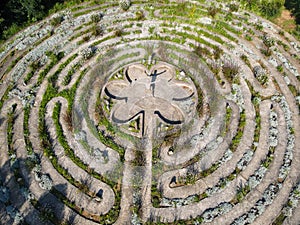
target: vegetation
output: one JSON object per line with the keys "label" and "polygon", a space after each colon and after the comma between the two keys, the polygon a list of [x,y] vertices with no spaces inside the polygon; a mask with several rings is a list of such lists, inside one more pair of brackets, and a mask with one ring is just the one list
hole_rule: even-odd
{"label": "vegetation", "polygon": [[212,18],[216,18],[215,17],[220,11],[220,9],[216,7],[212,6],[208,8],[208,13]]}
{"label": "vegetation", "polygon": [[237,148],[240,142],[243,135],[244,128],[246,124],[246,114],[244,109],[240,114],[239,122],[238,127],[237,133],[236,134],[232,140],[232,141],[229,148],[234,152]]}
{"label": "vegetation", "polygon": [[240,184],[237,189],[236,198],[235,200],[238,202],[241,202],[244,198],[250,191],[251,190],[249,185],[245,184],[246,185]]}
{"label": "vegetation", "polygon": [[13,105],[11,110],[8,112],[7,117],[7,136],[8,150],[10,155],[14,154],[13,143],[13,137],[14,133],[13,131],[14,123],[16,118],[15,115],[15,111],[16,105]]}
{"label": "vegetation", "polygon": [[300,1],[298,0],[286,0],[285,3],[285,7],[291,11],[293,16],[295,16],[295,19],[297,24],[300,24]]}
{"label": "vegetation", "polygon": [[129,9],[131,4],[131,1],[129,0],[120,0],[119,3],[120,8],[121,8],[125,11]]}
{"label": "vegetation", "polygon": [[271,1],[267,0],[262,0],[260,3],[259,7],[259,11],[260,11],[262,15],[268,18],[273,18],[280,15],[281,12],[284,4],[284,0],[275,0]]}
{"label": "vegetation", "polygon": [[232,113],[232,109],[228,104],[226,107],[225,125],[225,126],[224,130],[222,134],[222,136],[225,136],[229,130],[230,123],[231,121]]}
{"label": "vegetation", "polygon": [[194,53],[200,57],[209,57],[211,56],[211,52],[205,47],[203,47],[199,45],[197,45],[194,50]]}
{"label": "vegetation", "polygon": [[0,17],[0,39],[8,39],[12,35],[19,31],[22,27],[27,25],[31,22],[34,22],[43,18],[47,15],[49,10],[57,3],[62,3],[62,0],[49,0],[51,1],[43,0],[5,0],[1,2]]}
{"label": "vegetation", "polygon": [[238,63],[237,65],[233,60],[226,60],[223,65],[222,67],[222,71],[225,77],[230,83],[233,82],[239,72],[240,67],[239,69]]}
{"label": "vegetation", "polygon": [[269,18],[273,18],[279,15],[280,15],[282,9],[284,5],[284,0],[242,0],[243,3],[246,9],[260,13],[263,16]]}

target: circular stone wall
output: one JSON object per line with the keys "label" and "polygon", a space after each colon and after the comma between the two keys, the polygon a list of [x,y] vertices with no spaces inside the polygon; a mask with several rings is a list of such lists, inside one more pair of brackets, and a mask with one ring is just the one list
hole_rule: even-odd
{"label": "circular stone wall", "polygon": [[[199,1],[133,1],[128,9],[124,2],[120,5],[114,1],[98,1],[83,3],[53,15],[19,33],[2,46],[0,56],[1,97],[0,108],[1,143],[0,148],[0,214],[2,224],[245,224],[300,224],[299,210],[300,186],[299,180],[300,136],[299,120],[300,64],[300,43],[272,23],[242,10],[242,5],[237,12],[230,11],[229,2]],[[214,8],[219,9],[216,15],[211,14]]]}

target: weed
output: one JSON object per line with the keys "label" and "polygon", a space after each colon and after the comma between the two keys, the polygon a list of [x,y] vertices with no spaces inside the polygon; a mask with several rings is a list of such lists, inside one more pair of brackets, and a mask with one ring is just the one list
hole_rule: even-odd
{"label": "weed", "polygon": [[264,48],[262,48],[261,51],[261,53],[268,57],[270,57],[272,54],[272,50],[268,47]]}
{"label": "weed", "polygon": [[239,5],[236,3],[230,3],[228,6],[230,11],[233,12],[237,12],[239,9]]}
{"label": "weed", "polygon": [[114,35],[117,37],[121,37],[122,36],[124,32],[122,28],[118,28],[114,31]]}
{"label": "weed", "polygon": [[138,10],[135,14],[136,15],[136,19],[139,20],[141,20],[145,19],[145,16],[143,11],[142,10]]}
{"label": "weed", "polygon": [[92,35],[97,36],[102,36],[104,33],[104,27],[100,25],[101,26],[97,25],[94,25],[92,28]]}
{"label": "weed", "polygon": [[102,20],[103,15],[101,14],[94,14],[91,16],[91,20],[93,23],[97,23],[100,22],[101,18]]}
{"label": "weed", "polygon": [[211,56],[211,52],[205,47],[201,47],[200,45],[197,45],[194,50],[194,53],[200,57],[202,57]]}
{"label": "weed", "polygon": [[276,68],[278,72],[282,73],[284,70],[283,65],[278,65]]}
{"label": "weed", "polygon": [[63,16],[59,15],[60,16],[57,16],[51,19],[50,24],[55,27],[59,25],[59,23],[60,25],[63,20]]}
{"label": "weed", "polygon": [[236,78],[237,74],[239,73],[239,69],[240,69],[237,63],[236,63],[232,60],[227,60],[223,63],[222,70],[222,71],[225,77],[229,82],[233,82],[234,78]]}
{"label": "weed", "polygon": [[217,14],[218,13],[220,12],[220,9],[214,6],[210,6],[208,9],[208,15],[212,17],[212,18],[216,18],[215,17]]}

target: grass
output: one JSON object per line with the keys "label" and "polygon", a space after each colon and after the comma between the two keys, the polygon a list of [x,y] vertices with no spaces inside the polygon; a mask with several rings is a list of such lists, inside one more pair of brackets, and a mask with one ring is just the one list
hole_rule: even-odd
{"label": "grass", "polygon": [[236,196],[235,197],[237,202],[240,203],[244,198],[250,191],[251,190],[249,185],[245,184],[247,185],[240,185],[237,190]]}
{"label": "grass", "polygon": [[64,54],[63,52],[59,52],[58,54],[54,54],[53,52],[47,52],[46,55],[50,58],[50,62],[43,71],[40,72],[37,80],[37,84],[38,86],[41,85],[44,79],[52,68],[53,67],[59,62],[59,60],[63,58]]}
{"label": "grass", "polygon": [[225,135],[229,130],[231,120],[232,114],[232,108],[229,106],[227,106],[226,109],[225,124],[225,128],[223,132],[223,136],[222,134],[223,138]]}
{"label": "grass", "polygon": [[284,70],[283,65],[278,65],[276,68],[278,72],[282,73]]}
{"label": "grass", "polygon": [[[231,35],[227,33],[227,29],[231,32],[236,34],[240,34],[238,31],[233,28],[232,28],[224,22],[222,21],[216,21],[214,25],[197,23],[188,18],[179,17],[181,18],[174,17],[176,18],[172,18],[173,22],[183,23],[183,20],[189,20],[185,22],[198,27],[198,28],[202,28],[212,33],[213,34],[209,34],[208,32],[201,29],[199,32],[211,39],[221,43],[225,43],[224,41],[220,39],[217,35],[218,34],[234,42],[237,42],[237,39]],[[161,20],[169,21],[171,19],[170,18],[166,16],[162,16]],[[192,35],[185,32],[184,34],[188,35]],[[197,39],[193,38],[191,39],[197,40],[198,36],[195,38]],[[210,42],[208,46],[212,46]],[[188,29],[190,28],[186,28],[184,29]],[[197,29],[196,32],[198,32]]]}
{"label": "grass", "polygon": [[43,211],[45,208],[46,207],[42,205],[39,201],[35,199],[31,199],[30,202],[33,207],[38,211],[40,212],[39,216],[44,222],[43,217],[47,220],[45,221],[49,221],[56,225],[56,224],[60,224],[60,220],[59,220],[54,213],[53,217],[52,215],[49,217],[44,217],[45,213],[44,215]]}
{"label": "grass", "polygon": [[295,86],[291,84],[288,85],[288,86],[290,90],[294,97],[299,96],[300,94]]}
{"label": "grass", "polygon": [[41,67],[40,61],[38,60],[30,64],[30,72],[25,76],[24,81],[25,84],[29,84],[28,83],[34,75],[36,71],[40,69]]}
{"label": "grass", "polygon": [[223,63],[222,68],[222,70],[223,74],[227,80],[231,83],[234,81],[239,72],[240,68],[237,63],[236,63],[232,60],[227,60]]}
{"label": "grass", "polygon": [[[71,89],[65,90],[61,93],[57,93],[57,89],[50,82],[44,94],[39,110],[39,134],[42,146],[44,150],[44,155],[50,159],[52,164],[60,174],[62,174],[68,181],[76,186],[83,191],[86,190],[84,186],[82,186],[80,182],[74,180],[74,179],[62,166],[58,164],[58,160],[54,154],[52,150],[52,146],[47,128],[45,122],[44,116],[46,112],[46,104],[53,98],[59,96],[66,97],[69,103],[68,110],[71,110],[72,108],[75,93],[83,74],[78,78],[78,79]],[[95,178],[100,180],[106,183],[112,187],[115,192],[116,198],[115,204],[113,210],[110,210],[109,213],[104,216],[99,217],[99,221],[106,224],[107,218],[110,218],[110,221],[114,221],[117,219],[120,201],[121,197],[120,196],[121,193],[116,188],[117,183],[111,181],[97,173],[86,165],[75,155],[73,150],[69,146],[65,139],[61,126],[59,122],[59,115],[60,107],[56,106],[53,113],[53,117],[58,135],[58,139],[64,148],[66,153],[75,164],[86,171]],[[69,205],[70,207],[74,207],[64,196],[60,196],[65,204]]]}
{"label": "grass", "polygon": [[14,85],[15,84],[10,83],[12,84],[9,84],[4,93],[2,97],[1,96],[0,105],[0,111],[2,108],[4,103],[9,97],[9,93],[12,89],[13,91]]}
{"label": "grass", "polygon": [[24,55],[23,54],[19,56],[10,63],[12,64],[9,65],[4,73],[4,74],[8,74],[15,66],[22,58]]}
{"label": "grass", "polygon": [[284,212],[281,212],[276,218],[274,221],[273,223],[272,221],[272,225],[279,225],[283,224],[283,223],[285,220],[287,216],[286,216]]}
{"label": "grass", "polygon": [[13,146],[13,138],[14,132],[13,130],[16,117],[15,114],[15,109],[16,105],[13,105],[11,110],[8,112],[7,117],[7,139],[8,151],[9,155],[11,155],[15,153]]}
{"label": "grass", "polygon": [[72,76],[76,73],[74,72],[78,71],[81,66],[82,66],[81,63],[77,63],[71,67],[67,74],[64,78],[62,84],[66,86],[67,85],[71,82],[72,78]]}
{"label": "grass", "polygon": [[238,125],[238,129],[236,134],[232,140],[232,142],[231,142],[229,147],[233,153],[236,150],[240,142],[243,135],[244,128],[246,124],[246,114],[244,109],[240,114],[239,122]]}
{"label": "grass", "polygon": [[28,154],[32,154],[33,152],[33,147],[29,137],[30,136],[29,125],[30,108],[31,107],[25,107],[24,110],[24,118],[23,122],[24,138],[26,146],[26,149]]}
{"label": "grass", "polygon": [[249,68],[252,68],[249,58],[244,54],[243,53],[240,57],[245,63]]}
{"label": "grass", "polygon": [[266,47],[261,49],[261,53],[265,55],[266,57],[270,57],[272,54],[272,50],[270,48]]}

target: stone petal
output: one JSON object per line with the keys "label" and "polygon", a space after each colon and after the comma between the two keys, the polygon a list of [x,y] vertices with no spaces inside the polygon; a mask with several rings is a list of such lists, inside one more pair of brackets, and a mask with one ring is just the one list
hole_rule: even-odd
{"label": "stone petal", "polygon": [[138,114],[143,110],[134,104],[120,103],[114,107],[114,110],[112,114],[112,120],[117,123],[125,123],[133,119]]}
{"label": "stone petal", "polygon": [[159,109],[154,112],[156,114],[165,122],[169,124],[181,124],[184,120],[184,116],[180,109],[171,104],[168,104],[168,107],[164,107],[165,105],[163,107],[159,107]]}
{"label": "stone petal", "polygon": [[127,80],[131,83],[135,81],[137,81],[143,79],[147,79],[147,69],[144,65],[140,64],[137,64],[129,66],[127,70],[126,71],[126,76]]}
{"label": "stone petal", "polygon": [[[146,97],[136,103],[136,105],[139,109],[143,109],[146,113],[146,116],[151,116],[151,113],[153,116],[153,113],[157,115],[165,122],[169,124],[178,124],[182,123],[184,119],[184,115],[183,114],[179,108],[173,105],[168,101],[160,98],[150,97]],[[144,119],[147,120],[147,119],[148,118]]]}
{"label": "stone petal", "polygon": [[106,86],[104,90],[107,95],[112,98],[120,100],[125,99],[127,98],[126,93],[127,95],[127,91],[125,91],[128,87],[128,83],[127,83],[123,80],[112,80],[114,81],[110,81]]}
{"label": "stone petal", "polygon": [[159,64],[153,66],[151,70],[151,74],[155,74],[154,73],[158,74],[157,79],[157,80],[162,79],[169,80],[173,79],[173,78],[176,73],[175,69],[174,68],[167,65],[163,63],[159,63]]}
{"label": "stone petal", "polygon": [[175,81],[174,81],[170,87],[171,92],[173,97],[172,100],[177,101],[182,101],[187,99],[193,96],[194,95],[194,91],[192,87],[192,86],[185,82]]}

